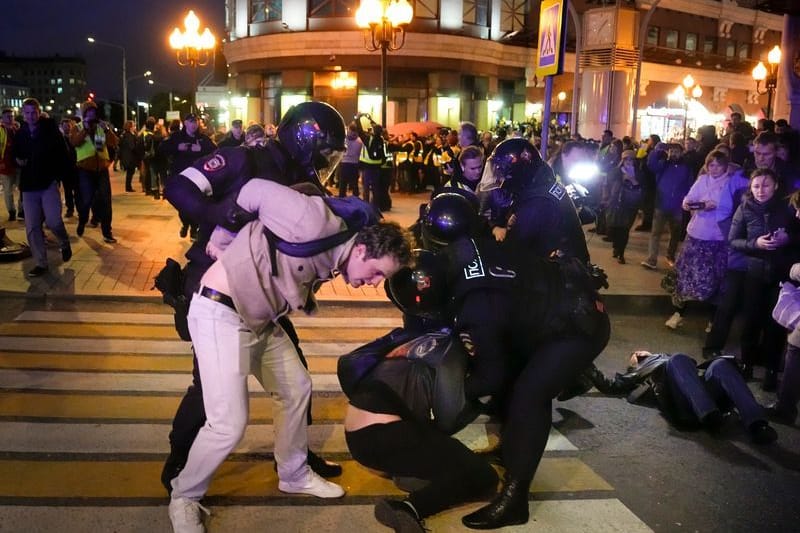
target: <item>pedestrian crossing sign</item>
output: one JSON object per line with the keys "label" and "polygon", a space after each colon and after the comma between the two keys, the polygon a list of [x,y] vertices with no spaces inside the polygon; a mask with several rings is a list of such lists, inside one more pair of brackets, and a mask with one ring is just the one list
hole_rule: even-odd
{"label": "pedestrian crossing sign", "polygon": [[569,0],[542,0],[540,10],[539,33],[538,39],[536,76],[541,79],[545,76],[563,73],[563,61],[565,40],[566,16],[565,4]]}

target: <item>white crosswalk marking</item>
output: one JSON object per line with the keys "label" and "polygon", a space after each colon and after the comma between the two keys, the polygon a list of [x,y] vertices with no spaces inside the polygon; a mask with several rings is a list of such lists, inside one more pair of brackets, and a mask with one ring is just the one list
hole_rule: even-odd
{"label": "white crosswalk marking", "polygon": [[[12,478],[18,471],[36,477],[37,469],[74,471],[74,488],[50,487],[0,482],[0,530],[19,531],[52,530],[67,522],[67,531],[118,531],[169,530],[165,506],[156,502],[164,493],[158,485],[159,466],[168,449],[169,420],[192,377],[186,372],[142,367],[142,361],[191,358],[190,344],[173,338],[147,338],[147,328],[128,328],[125,336],[115,336],[114,326],[170,326],[173,316],[163,313],[123,313],[88,310],[79,305],[75,311],[23,311],[13,322],[28,329],[15,335],[13,326],[0,336],[0,356],[5,364],[0,370],[0,477]],[[234,494],[214,505],[208,531],[261,530],[268,522],[270,531],[326,532],[379,531],[369,498],[398,494],[391,484],[364,470],[361,476],[372,476],[367,484],[350,481],[344,505],[326,506],[310,501],[314,508],[301,504],[283,505],[287,500],[267,481],[266,492],[254,488],[258,505],[239,505],[237,488],[226,487],[225,482],[253,467],[268,474],[272,468],[263,468],[264,456],[271,454],[274,438],[269,411],[260,408],[270,402],[252,376],[247,385],[252,395],[251,409],[261,409],[231,458],[236,464],[214,481],[225,487],[220,494]],[[613,495],[613,489],[575,456],[580,451],[562,434],[553,428],[548,443],[539,489],[535,479],[533,491],[564,494],[566,499],[531,500],[532,521],[509,531],[651,531]],[[296,327],[320,332],[313,342],[302,342],[305,355],[329,361],[373,339],[376,327],[388,330],[402,324],[395,312],[349,309],[340,314],[333,310],[316,317],[291,317]],[[335,374],[311,370],[315,400],[325,414],[308,429],[311,448],[342,461],[349,458],[340,418],[346,403]],[[472,449],[485,449],[495,443],[500,429],[482,416],[456,436]],[[426,523],[435,531],[464,531],[459,518],[478,504],[469,504],[431,518]],[[100,493],[85,484],[95,477],[115,479],[115,464],[125,472],[115,487],[115,496],[102,498],[103,507],[86,506]],[[79,362],[110,355],[137,358],[136,371],[124,371],[109,365],[86,369]],[[62,370],[47,370],[53,366],[37,362],[29,368],[13,366],[25,357],[59,358]],[[325,340],[326,330],[352,332],[347,342]],[[93,337],[92,325],[104,325],[105,338]],[[593,498],[569,498],[584,489]],[[254,474],[248,473],[234,487],[239,486]],[[59,334],[47,337],[48,325]],[[42,337],[31,324],[42,327]]]}

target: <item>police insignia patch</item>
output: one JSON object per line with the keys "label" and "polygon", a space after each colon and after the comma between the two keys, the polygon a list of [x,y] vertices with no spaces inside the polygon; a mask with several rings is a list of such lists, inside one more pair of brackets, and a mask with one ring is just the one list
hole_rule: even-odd
{"label": "police insignia patch", "polygon": [[215,154],[204,163],[203,169],[210,172],[217,171],[225,167],[226,162],[223,156],[218,154]]}
{"label": "police insignia patch", "polygon": [[565,189],[560,185],[558,183],[554,183],[551,187],[548,192],[553,196],[560,201],[566,193]]}

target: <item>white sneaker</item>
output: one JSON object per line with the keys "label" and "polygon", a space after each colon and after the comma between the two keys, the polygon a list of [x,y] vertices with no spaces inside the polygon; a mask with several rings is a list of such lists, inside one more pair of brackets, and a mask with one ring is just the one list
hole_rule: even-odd
{"label": "white sneaker", "polygon": [[210,516],[210,511],[195,501],[185,498],[174,498],[170,500],[169,509],[169,515],[173,528],[174,533],[205,533],[205,528],[202,522],[202,512]]}
{"label": "white sneaker", "polygon": [[712,331],[712,327],[713,325],[711,321],[709,321],[705,329],[705,333],[709,333]]}
{"label": "white sneaker", "polygon": [[302,480],[295,482],[288,482],[281,480],[278,486],[279,490],[286,493],[301,494],[306,494],[322,498],[337,498],[342,497],[345,493],[344,489],[340,486],[334,483],[328,481],[318,475],[308,468],[308,473]]}
{"label": "white sneaker", "polygon": [[680,313],[676,312],[665,322],[665,326],[673,330],[675,330],[682,325],[683,319]]}

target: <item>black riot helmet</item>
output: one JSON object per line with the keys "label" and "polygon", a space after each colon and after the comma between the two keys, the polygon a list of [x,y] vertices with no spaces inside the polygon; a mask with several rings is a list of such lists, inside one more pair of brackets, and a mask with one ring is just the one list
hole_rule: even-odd
{"label": "black riot helmet", "polygon": [[389,299],[405,314],[421,318],[439,321],[444,319],[446,315],[447,299],[444,263],[435,253],[427,250],[419,249],[412,251],[412,258],[410,266],[403,268],[386,281],[385,288]]}
{"label": "black riot helmet", "polygon": [[444,192],[435,196],[427,206],[423,215],[421,229],[423,245],[426,249],[435,250],[445,246],[459,238],[471,235],[476,228],[478,221],[476,200],[473,195],[473,201],[469,200],[466,196],[457,192]]}
{"label": "black riot helmet", "polygon": [[310,181],[315,182],[324,190],[321,186],[335,169],[344,154],[346,133],[344,121],[340,113],[327,103],[314,101],[300,103],[291,107],[282,118],[277,128],[277,137],[280,144],[289,154],[292,159],[303,169]]}
{"label": "black riot helmet", "polygon": [[525,138],[511,138],[503,141],[497,145],[492,154],[487,160],[478,190],[487,191],[502,187],[508,190],[518,190],[532,182],[541,168],[545,165],[538,150]]}

